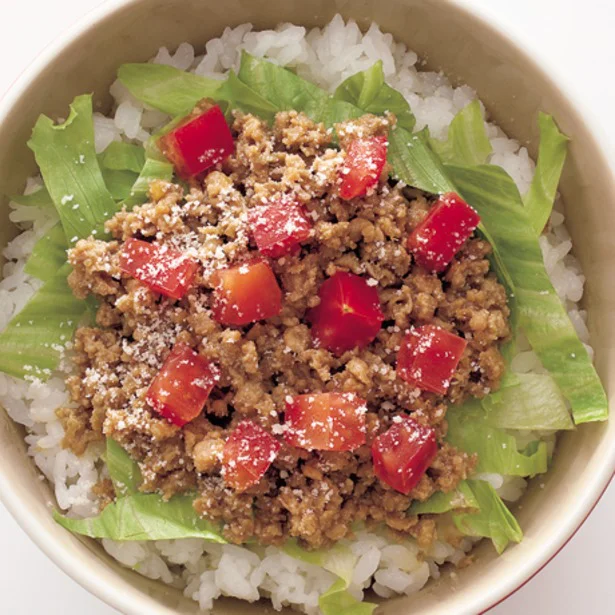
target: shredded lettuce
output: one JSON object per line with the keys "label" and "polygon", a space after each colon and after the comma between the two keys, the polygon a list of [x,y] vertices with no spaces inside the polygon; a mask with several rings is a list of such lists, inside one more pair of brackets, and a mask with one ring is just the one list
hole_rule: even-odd
{"label": "shredded lettuce", "polygon": [[165,502],[159,494],[135,494],[122,497],[110,504],[96,517],[85,519],[66,518],[54,510],[54,519],[60,525],[73,532],[94,538],[107,538],[118,541],[167,540],[192,537],[201,538],[211,542],[222,543],[226,542],[214,525],[198,516],[193,507],[194,495],[175,496]]}
{"label": "shredded lettuce", "polygon": [[145,163],[145,152],[144,147],[123,142],[111,142],[108,146],[99,156],[99,161],[102,167],[109,170],[122,171],[131,171],[138,175],[141,171]]}
{"label": "shredded lettuce", "polygon": [[569,430],[574,429],[574,425],[562,394],[551,376],[547,374],[528,374],[516,374],[516,381],[509,384],[505,381],[496,395],[491,395],[482,400],[482,405],[486,412],[485,421],[492,427],[503,429],[526,430]]}
{"label": "shredded lettuce", "polygon": [[54,207],[53,201],[49,193],[45,187],[42,187],[27,195],[12,195],[9,197],[10,201],[26,206],[32,206],[44,208],[50,207]]}
{"label": "shredded lettuce", "polygon": [[121,202],[130,197],[134,185],[138,178],[138,174],[128,170],[112,170],[104,169],[102,172],[105,183],[114,200],[118,202]]}
{"label": "shredded lettuce", "polygon": [[57,366],[65,344],[72,339],[73,333],[86,311],[86,304],[74,297],[67,281],[70,265],[66,264],[38,290],[34,296],[18,314],[12,318],[6,328],[0,335],[0,371],[20,378],[35,377],[46,380]]}
{"label": "shredded lettuce", "polygon": [[520,451],[515,437],[502,430],[489,425],[486,413],[478,400],[471,400],[461,406],[449,408],[447,415],[448,429],[446,440],[458,448],[468,453],[477,453],[478,459],[477,472],[495,473],[525,477],[547,472],[548,467],[548,457],[546,443],[542,442],[538,444],[534,453],[529,456]]}
{"label": "shredded lettuce", "polygon": [[319,597],[319,607],[324,615],[371,615],[377,605],[359,601],[350,594],[348,590],[358,558],[347,546],[339,543],[328,549],[324,550],[308,551],[298,546],[297,541],[291,538],[284,546],[284,551],[289,555],[304,562],[323,568],[339,577],[327,591]]}
{"label": "shredded lettuce", "polygon": [[27,262],[24,269],[25,273],[29,274],[44,282],[48,280],[55,275],[62,266],[66,263],[67,259],[66,251],[67,247],[65,232],[60,222],[58,222],[42,237],[37,241]]}
{"label": "shredded lettuce", "polygon": [[335,91],[334,98],[348,102],[366,112],[381,115],[387,112],[394,113],[397,119],[397,125],[411,132],[415,126],[416,120],[407,101],[402,94],[385,83],[382,61],[378,61],[370,68],[346,79]]}
{"label": "shredded lettuce", "polygon": [[138,493],[138,487],[141,482],[141,474],[137,465],[123,448],[112,439],[107,439],[105,459],[109,473],[119,499],[108,505],[97,517],[86,519],[73,519],[65,517],[54,510],[54,519],[65,528],[76,533],[96,538],[108,538],[121,541],[177,539],[191,537],[202,538],[211,542],[226,543],[217,528],[212,524],[198,516],[193,507],[194,494],[175,496],[166,502],[159,494],[146,494]]}
{"label": "shredded lettuce", "polygon": [[123,64],[118,71],[118,78],[134,97],[156,109],[174,116],[186,115],[199,101],[205,98],[219,99],[218,94],[222,81],[203,77],[165,65],[146,63],[141,64]]}
{"label": "shredded lettuce", "polygon": [[527,211],[528,217],[536,235],[540,235],[550,217],[560,178],[567,154],[568,137],[560,132],[555,122],[551,116],[541,112],[539,116],[540,140],[536,169],[528,192],[524,199],[524,203]]}
{"label": "shredded lettuce", "polygon": [[111,438],[107,438],[106,443],[106,447],[105,460],[109,474],[114,486],[117,496],[124,496],[138,493],[138,489],[142,481],[142,477],[138,465],[120,445]]}
{"label": "shredded lettuce", "polygon": [[468,479],[459,484],[456,491],[446,494],[442,492],[437,492],[424,502],[414,502],[409,510],[409,514],[439,514],[452,513],[452,519],[458,529],[465,535],[486,537],[491,539],[498,553],[501,554],[510,541],[517,542],[522,541],[523,533],[516,520],[491,485],[484,481],[476,479]]}
{"label": "shredded lettuce", "polygon": [[146,202],[149,189],[150,182],[157,179],[165,181],[172,181],[174,170],[170,163],[157,160],[151,158],[147,158],[141,172],[132,188],[128,197],[123,201],[122,205],[126,207],[130,207]]}
{"label": "shredded lettuce", "polygon": [[424,129],[417,133],[411,133],[400,127],[394,129],[389,135],[388,159],[392,169],[393,177],[409,185],[430,193],[439,193],[456,191],[454,184],[450,181],[438,156],[429,145],[428,131]]}
{"label": "shredded lettuce", "polygon": [[68,118],[63,124],[55,125],[51,119],[42,114],[38,119],[28,144],[34,154],[47,188],[61,219],[69,244],[96,232],[102,237],[104,223],[116,210],[115,201],[105,185],[94,147],[94,135],[92,115],[92,97],[88,95],[76,97],[71,106],[71,110]]}
{"label": "shredded lettuce", "polygon": [[484,481],[471,479],[466,481],[478,505],[478,511],[459,513],[453,513],[453,519],[457,528],[465,535],[491,538],[498,554],[501,554],[510,542],[520,542],[524,536],[517,521],[490,484]]}
{"label": "shredded lettuce", "polygon": [[471,167],[446,165],[446,170],[457,186],[461,195],[478,211],[485,226],[491,233],[514,284],[519,322],[531,345],[571,406],[575,423],[606,420],[608,413],[606,394],[584,346],[579,339],[558,296],[553,287],[544,266],[541,250],[518,191],[513,181],[502,168],[490,165]]}
{"label": "shredded lettuce", "polygon": [[278,110],[276,106],[252,89],[238,78],[235,72],[231,70],[226,80],[220,88],[218,100],[221,99],[230,103],[229,108],[237,108],[247,113],[251,113],[269,122],[273,121],[275,115]]}
{"label": "shredded lettuce", "polygon": [[492,147],[487,135],[479,101],[475,99],[455,115],[448,129],[448,138],[444,141],[431,139],[430,144],[437,153],[442,161],[448,163],[466,165],[477,165],[486,163],[489,156],[492,152]]}
{"label": "shredded lettuce", "polygon": [[249,88],[274,106],[276,111],[289,110],[295,110],[303,112],[315,121],[324,123],[326,127],[332,127],[335,123],[362,116],[364,111],[344,100],[337,100],[317,86],[303,79],[290,71],[263,59],[254,57],[243,51],[238,78]]}
{"label": "shredded lettuce", "polygon": [[371,615],[378,605],[373,603],[361,602],[354,598],[347,589],[347,583],[342,579],[338,579],[328,590],[319,597],[319,606],[323,615]]}
{"label": "shredded lettuce", "polygon": [[466,481],[461,481],[456,490],[448,493],[441,492],[437,492],[424,502],[414,501],[408,511],[409,515],[430,514],[441,514],[458,509],[479,509],[478,503],[471,488]]}

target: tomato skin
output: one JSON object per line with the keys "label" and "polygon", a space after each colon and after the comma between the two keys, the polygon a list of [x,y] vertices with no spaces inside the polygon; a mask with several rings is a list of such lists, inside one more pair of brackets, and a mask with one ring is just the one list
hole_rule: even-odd
{"label": "tomato skin", "polygon": [[480,218],[476,211],[455,193],[446,193],[439,198],[426,217],[412,232],[408,238],[407,247],[412,253],[416,262],[425,269],[436,272],[444,271],[456,254],[478,226]]}
{"label": "tomato skin", "polygon": [[286,400],[285,421],[286,428],[285,441],[293,446],[310,450],[351,451],[366,443],[366,421],[365,414],[367,410],[366,401],[351,393],[319,393],[294,396]]}
{"label": "tomato skin", "polygon": [[222,460],[224,479],[226,484],[237,491],[242,492],[258,482],[276,458],[281,445],[272,435],[250,420],[245,420],[238,423],[226,442],[222,454]]}
{"label": "tomato skin", "polygon": [[344,164],[340,173],[340,197],[346,201],[366,194],[368,190],[377,184],[386,162],[388,139],[384,135],[365,138],[358,138],[353,140],[348,147]]}
{"label": "tomato skin", "polygon": [[282,307],[282,293],[271,267],[264,261],[255,261],[216,271],[212,276],[212,281],[214,285],[214,301],[212,309],[214,319],[221,324],[239,326],[270,318],[279,314]]}
{"label": "tomato skin", "polygon": [[220,379],[220,373],[217,367],[205,358],[194,351],[187,344],[177,343],[173,348],[164,363],[161,369],[152,382],[146,395],[146,400],[155,411],[171,422],[180,427],[193,420],[200,415],[211,391]]}
{"label": "tomato skin", "polygon": [[443,329],[434,325],[425,325],[413,329],[404,337],[397,356],[397,376],[423,390],[444,395],[449,388],[451,379],[467,345],[466,340]]}
{"label": "tomato skin", "polygon": [[234,141],[230,130],[219,106],[213,105],[195,117],[191,114],[183,122],[168,133],[159,138],[158,145],[164,155],[174,166],[178,175],[185,179],[198,175],[209,168],[220,163],[234,152]]}
{"label": "tomato skin", "polygon": [[356,347],[364,347],[374,339],[380,330],[384,316],[381,310],[378,294],[375,286],[370,286],[364,278],[347,272],[338,272],[323,282],[319,289],[320,304],[308,312],[307,317],[312,324],[311,333],[316,344],[333,352],[339,354]]}
{"label": "tomato skin", "polygon": [[122,271],[145,284],[153,291],[175,299],[181,299],[190,287],[198,268],[198,263],[180,252],[167,247],[143,241],[130,237],[124,244],[120,253],[119,266]]}
{"label": "tomato skin", "polygon": [[379,480],[405,495],[409,494],[419,482],[421,477],[431,464],[437,453],[438,448],[434,430],[419,423],[410,417],[395,417],[401,420],[393,423],[389,430],[378,436],[372,444],[372,457],[375,474]]}
{"label": "tomato skin", "polygon": [[296,250],[300,244],[308,239],[311,233],[312,224],[305,214],[301,205],[286,195],[277,200],[251,209],[248,213],[248,220],[254,239],[261,254],[273,258],[279,258]]}

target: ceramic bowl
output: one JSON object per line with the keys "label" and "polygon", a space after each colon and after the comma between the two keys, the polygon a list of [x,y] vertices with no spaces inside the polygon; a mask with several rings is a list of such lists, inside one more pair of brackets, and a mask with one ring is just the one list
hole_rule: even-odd
{"label": "ceramic bowl", "polygon": [[[77,94],[93,91],[102,108],[110,103],[107,91],[120,64],[148,60],[162,44],[173,48],[184,40],[200,46],[229,26],[251,21],[259,30],[287,21],[310,27],[325,24],[337,11],[366,27],[372,19],[427,60],[427,65],[475,88],[492,116],[508,134],[520,140],[535,155],[537,142],[536,116],[539,109],[552,113],[563,130],[572,140],[561,186],[569,231],[587,279],[585,299],[597,368],[609,394],[615,389],[615,287],[612,278],[615,262],[612,239],[615,233],[615,189],[612,172],[596,137],[598,127],[587,125],[588,111],[570,104],[574,97],[552,79],[553,70],[538,66],[528,53],[489,21],[465,7],[465,2],[440,0],[240,0],[110,0],[91,13],[48,48],[22,76],[0,103],[0,194],[15,193],[23,189],[25,178],[35,171],[35,163],[25,144],[38,114],[65,117],[68,104]],[[585,519],[608,484],[615,465],[615,422],[588,425],[561,436],[550,473],[532,482],[516,513],[526,538],[498,558],[487,540],[476,549],[477,563],[454,574],[446,573],[417,595],[386,600],[378,613],[390,615],[429,615],[474,614],[486,610],[521,586],[558,552]],[[125,569],[109,557],[96,542],[71,535],[53,522],[49,511],[54,499],[49,486],[39,480],[24,443],[24,433],[0,410],[0,496],[19,523],[44,552],[80,584],[123,613],[138,615],[165,615],[198,612],[198,606],[175,590]],[[214,608],[218,615],[247,615],[274,611],[263,602],[251,605],[224,598]],[[0,246],[16,234],[9,221],[5,200],[0,203]]]}

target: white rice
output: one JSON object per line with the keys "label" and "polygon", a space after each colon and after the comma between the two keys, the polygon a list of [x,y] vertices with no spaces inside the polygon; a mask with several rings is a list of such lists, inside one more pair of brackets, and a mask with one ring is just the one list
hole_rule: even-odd
{"label": "white rice", "polygon": [[[469,86],[452,86],[445,74],[419,71],[417,55],[373,24],[364,35],[353,21],[346,23],[337,15],[326,28],[310,30],[285,23],[275,31],[253,32],[250,23],[226,29],[220,38],[208,41],[203,54],[185,42],[173,53],[162,47],[152,61],[216,78],[223,78],[229,69],[238,67],[241,48],[296,70],[298,74],[331,91],[345,78],[382,60],[387,81],[407,98],[416,117],[418,130],[427,125],[434,137],[443,138],[454,115],[477,96]],[[269,597],[277,610],[288,604],[311,614],[319,613],[318,598],[337,578],[329,571],[297,560],[274,547],[256,551],[231,545],[215,545],[193,538],[169,541],[117,543],[103,539],[103,546],[116,560],[146,576],[178,587],[205,610],[211,609],[215,598],[222,595],[253,601],[262,596]],[[60,447],[64,431],[54,412],[68,398],[61,375],[45,383],[20,381],[0,373],[0,401],[14,421],[27,426],[29,453],[46,478],[53,484],[59,507],[75,516],[92,516],[97,508],[90,489],[104,471],[100,462],[101,448],[93,446],[80,458]],[[350,590],[358,599],[369,586],[381,597],[417,592],[431,577],[437,578],[443,562],[458,562],[476,541],[466,538],[459,549],[438,540],[423,559],[413,539],[401,545],[371,533],[359,533],[350,546],[355,562]],[[6,262],[0,287],[0,330],[24,305],[41,284],[22,271],[35,242],[56,222],[56,213],[12,204],[10,219],[24,231],[5,248]],[[548,232],[539,239],[548,273],[582,341],[588,343],[587,314],[577,305],[583,294],[584,277],[576,259],[570,252],[572,247],[560,207],[556,206]],[[116,103],[114,118],[95,113],[96,150],[101,152],[113,141],[143,142],[170,118],[137,102],[118,81],[110,88]],[[522,194],[528,190],[535,166],[526,149],[491,122],[485,124],[494,151],[489,162],[502,166],[514,179]],[[479,477],[490,482],[505,501],[514,502],[523,494],[527,481],[518,477],[484,474]],[[519,371],[541,371],[537,357],[523,341],[512,367]],[[25,192],[31,192],[42,184],[39,177],[29,180]],[[555,442],[554,434],[547,439],[551,448]]]}

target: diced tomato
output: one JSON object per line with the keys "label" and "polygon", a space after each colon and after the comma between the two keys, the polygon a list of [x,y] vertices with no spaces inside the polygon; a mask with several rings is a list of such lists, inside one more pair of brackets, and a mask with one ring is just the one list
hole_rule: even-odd
{"label": "diced tomato", "polygon": [[187,119],[157,141],[162,152],[173,164],[178,174],[186,179],[199,174],[222,161],[234,152],[233,137],[219,106],[214,105],[195,117],[191,114]]}
{"label": "diced tomato", "polygon": [[476,211],[455,193],[448,193],[441,196],[429,212],[426,218],[413,230],[408,239],[408,249],[412,252],[417,263],[429,271],[442,272],[450,263],[456,254],[478,226],[480,218]]}
{"label": "diced tomato", "polygon": [[220,378],[219,370],[215,365],[183,343],[178,343],[173,348],[164,363],[161,369],[152,382],[146,395],[146,399],[155,411],[176,425],[182,426],[199,416],[212,390]]}
{"label": "diced tomato", "polygon": [[352,141],[348,148],[344,164],[341,171],[341,178],[340,195],[342,199],[349,200],[356,197],[365,195],[368,190],[377,184],[386,162],[387,152],[387,137],[383,136],[365,138],[358,138]]}
{"label": "diced tomato", "polygon": [[319,290],[320,304],[308,313],[308,318],[312,324],[312,336],[318,345],[338,354],[356,347],[363,347],[373,341],[380,329],[384,316],[380,308],[380,303],[377,290],[361,277],[347,272],[337,272],[323,283]]}
{"label": "diced tomato", "polygon": [[351,393],[319,393],[294,396],[286,401],[285,424],[287,428],[284,439],[291,445],[309,450],[352,451],[366,442],[366,423],[365,414],[367,410],[366,401]]}
{"label": "diced tomato", "polygon": [[434,430],[407,417],[396,417],[397,421],[385,432],[377,437],[372,444],[372,457],[375,475],[383,482],[403,494],[408,495],[417,484],[436,456],[438,449]]}
{"label": "diced tomato", "polygon": [[282,305],[282,293],[272,270],[267,263],[260,261],[246,263],[226,269],[216,271],[211,278],[215,287],[214,292],[213,316],[217,322],[228,325],[243,325],[273,317],[280,313]]}
{"label": "diced tomato", "polygon": [[397,376],[423,390],[441,394],[445,394],[449,387],[451,379],[457,367],[467,345],[466,340],[443,329],[433,325],[425,325],[413,329],[408,333],[402,342],[397,357]]}
{"label": "diced tomato", "polygon": [[301,206],[290,197],[284,196],[275,201],[251,209],[248,214],[248,219],[254,239],[261,254],[273,258],[279,258],[294,251],[303,242],[309,238],[312,227]]}
{"label": "diced tomato", "polygon": [[122,271],[147,285],[151,290],[175,299],[181,299],[190,287],[198,268],[198,263],[186,255],[165,246],[130,238],[125,242],[120,255],[119,266]]}
{"label": "diced tomato", "polygon": [[226,484],[237,491],[241,492],[258,482],[265,473],[277,456],[281,445],[272,435],[250,420],[244,420],[237,425],[227,440],[222,453],[222,459],[224,478]]}

